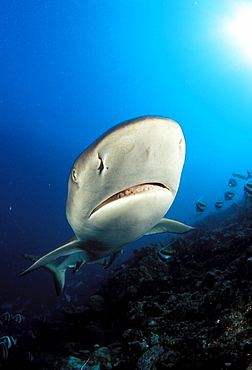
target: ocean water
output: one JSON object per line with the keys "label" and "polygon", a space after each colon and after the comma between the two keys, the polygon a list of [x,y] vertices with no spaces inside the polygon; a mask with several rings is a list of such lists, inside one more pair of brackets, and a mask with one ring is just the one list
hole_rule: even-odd
{"label": "ocean water", "polygon": [[[21,311],[25,317],[50,314],[62,298],[56,297],[50,275],[41,269],[21,278],[17,276],[31,264],[23,259],[22,252],[40,256],[61,245],[73,236],[65,216],[65,205],[68,175],[74,160],[87,146],[108,129],[121,122],[141,116],[154,115],[169,117],[179,122],[185,135],[187,152],[179,191],[167,217],[193,225],[201,217],[215,211],[213,202],[224,197],[224,192],[228,190],[228,181],[233,172],[245,175],[252,167],[251,155],[252,123],[252,72],[251,45],[245,36],[249,33],[248,25],[243,34],[237,20],[244,9],[250,14],[249,2],[193,0],[170,1],[148,0],[84,1],[78,0],[8,1],[1,3],[0,22],[0,187],[1,247],[0,270],[0,314],[7,310],[13,313]],[[83,266],[79,277],[67,277],[81,283],[70,293],[80,303],[85,301],[107,273],[99,266]],[[132,251],[154,239],[146,237],[129,247],[116,263],[117,268]],[[224,208],[237,201],[242,201],[244,180],[239,180],[234,200],[225,203]],[[200,197],[209,204],[206,213],[198,215],[194,207]]]}

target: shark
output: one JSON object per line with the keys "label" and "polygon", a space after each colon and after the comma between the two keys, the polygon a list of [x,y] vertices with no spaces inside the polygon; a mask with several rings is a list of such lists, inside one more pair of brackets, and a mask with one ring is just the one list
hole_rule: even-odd
{"label": "shark", "polygon": [[56,291],[58,295],[64,290],[66,269],[71,268],[76,271],[85,263],[91,264],[98,263],[107,265],[106,256],[113,261],[119,252],[128,245],[144,236],[159,233],[172,233],[181,234],[191,231],[194,227],[164,217],[172,205],[178,190],[185,157],[185,139],[180,125],[172,119],[156,116],[145,116],[124,122],[107,131],[86,149],[76,160],[73,165],[69,176],[66,206],[66,213],[67,219],[74,233],[74,237],[70,241],[39,258],[33,259],[34,263],[19,275],[25,275],[39,268],[43,267],[53,275]]}

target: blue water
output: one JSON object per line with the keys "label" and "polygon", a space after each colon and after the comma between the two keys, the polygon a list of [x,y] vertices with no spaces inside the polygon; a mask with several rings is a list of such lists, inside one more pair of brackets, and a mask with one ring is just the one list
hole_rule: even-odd
{"label": "blue water", "polygon": [[[1,3],[0,22],[0,120],[1,124],[0,141],[0,214],[1,220],[0,305],[12,305],[13,312],[28,305],[40,314],[58,302],[50,276],[41,269],[19,279],[18,274],[30,265],[24,260],[20,253],[42,255],[64,243],[72,237],[72,231],[65,218],[65,204],[68,175],[74,160],[88,145],[104,132],[116,124],[129,119],[145,115],[159,115],[171,118],[179,122],[184,132],[187,146],[187,153],[180,188],[168,217],[192,224],[198,219],[194,205],[201,196],[209,205],[209,212],[214,212],[213,204],[228,190],[227,182],[233,171],[246,175],[247,168],[251,170],[252,106],[251,102],[252,64],[242,49],[225,31],[225,21],[234,16],[236,2],[211,0],[192,0],[170,1],[149,0],[83,1],[79,0],[43,1],[9,0]],[[84,300],[101,280],[104,273],[100,266],[84,266],[78,279],[84,282],[76,289],[78,301]],[[234,201],[242,199],[244,182],[239,180]],[[149,239],[145,238],[129,250],[147,243]]]}

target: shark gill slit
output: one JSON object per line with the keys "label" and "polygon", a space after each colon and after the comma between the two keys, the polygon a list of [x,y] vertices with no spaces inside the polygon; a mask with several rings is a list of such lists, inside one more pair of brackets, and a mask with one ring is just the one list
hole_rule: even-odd
{"label": "shark gill slit", "polygon": [[124,197],[135,195],[141,193],[145,191],[153,190],[159,188],[167,189],[168,191],[172,191],[168,187],[161,183],[145,183],[143,184],[135,185],[116,193],[101,203],[96,207],[93,209],[89,216],[90,217],[98,210],[104,206],[112,202]]}

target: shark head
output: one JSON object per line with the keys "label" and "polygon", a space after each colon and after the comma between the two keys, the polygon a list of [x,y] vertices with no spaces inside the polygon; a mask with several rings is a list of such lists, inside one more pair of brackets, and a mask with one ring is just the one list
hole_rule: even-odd
{"label": "shark head", "polygon": [[[68,192],[66,208],[67,219],[74,232],[75,236],[72,240],[45,255],[37,260],[26,270],[20,275],[24,275],[40,267],[44,267],[53,274],[57,292],[64,290],[65,269],[75,266],[74,270],[78,269],[83,263],[103,263],[107,256],[116,255],[122,248],[145,235],[168,232],[177,233],[184,233],[194,229],[181,223],[163,218],[172,204],[178,189],[185,156],[185,141],[181,128],[178,123],[170,119],[158,117],[143,117],[120,124],[108,131],[90,146],[78,157],[73,166],[68,181]],[[71,255],[75,256],[66,258],[60,263],[51,263],[58,258]]]}
{"label": "shark head", "polygon": [[103,135],[79,156],[74,164],[69,177],[66,213],[68,221],[78,239],[85,241],[91,239],[104,244],[109,243],[125,245],[139,238],[158,223],[171,206],[177,192],[185,156],[185,140],[180,126],[173,120],[157,117],[145,117],[120,124]]}

